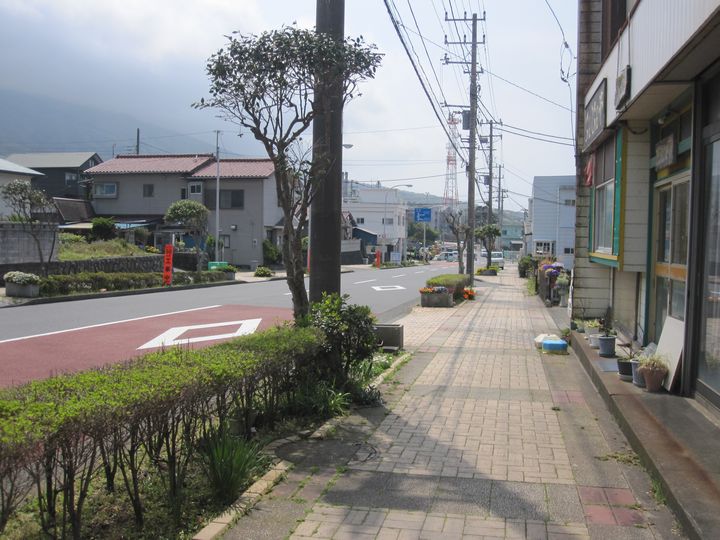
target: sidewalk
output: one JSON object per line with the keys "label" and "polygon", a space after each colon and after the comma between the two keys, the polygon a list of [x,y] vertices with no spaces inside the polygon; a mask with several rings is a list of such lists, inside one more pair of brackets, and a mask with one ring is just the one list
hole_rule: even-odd
{"label": "sidewalk", "polygon": [[301,441],[280,447],[279,455],[297,466],[264,500],[225,535],[226,539],[293,538],[411,539],[556,538],[640,539],[681,537],[670,511],[653,498],[651,482],[575,356],[543,356],[533,348],[533,338],[540,333],[558,329],[552,314],[537,298],[525,296],[523,283],[508,271],[477,283],[478,300],[452,309],[416,308],[403,319],[406,349],[413,351],[413,359],[382,387],[386,406],[359,410],[342,421],[326,439]]}

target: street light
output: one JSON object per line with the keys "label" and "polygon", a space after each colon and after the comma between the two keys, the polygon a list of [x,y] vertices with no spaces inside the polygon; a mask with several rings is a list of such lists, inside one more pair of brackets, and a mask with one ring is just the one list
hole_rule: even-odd
{"label": "street light", "polygon": [[388,188],[385,194],[384,205],[383,229],[383,236],[386,246],[387,244],[386,230],[387,212],[387,204],[388,194],[393,190],[403,187],[412,187],[412,184],[406,184],[395,186]]}

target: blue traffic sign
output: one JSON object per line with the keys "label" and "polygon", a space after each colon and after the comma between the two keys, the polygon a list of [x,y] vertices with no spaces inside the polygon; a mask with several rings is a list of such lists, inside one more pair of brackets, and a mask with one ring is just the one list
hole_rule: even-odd
{"label": "blue traffic sign", "polygon": [[414,218],[415,222],[431,222],[431,208],[415,208],[414,213]]}

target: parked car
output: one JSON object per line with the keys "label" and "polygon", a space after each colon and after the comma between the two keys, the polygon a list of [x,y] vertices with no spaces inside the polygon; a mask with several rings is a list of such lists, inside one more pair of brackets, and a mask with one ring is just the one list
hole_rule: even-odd
{"label": "parked car", "polygon": [[504,269],[505,260],[503,252],[499,251],[492,251],[491,254],[491,264],[500,268],[500,269]]}

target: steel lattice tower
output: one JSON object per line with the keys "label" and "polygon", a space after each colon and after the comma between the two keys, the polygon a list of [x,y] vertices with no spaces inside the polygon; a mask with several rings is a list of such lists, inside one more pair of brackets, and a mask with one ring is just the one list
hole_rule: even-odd
{"label": "steel lattice tower", "polygon": [[[455,210],[459,204],[459,200],[457,178],[457,155],[454,144],[450,142],[447,145],[446,171],[443,202],[444,206]],[[456,144],[460,142],[460,137],[458,127],[460,120],[454,113],[449,113],[447,122],[452,141]]]}

